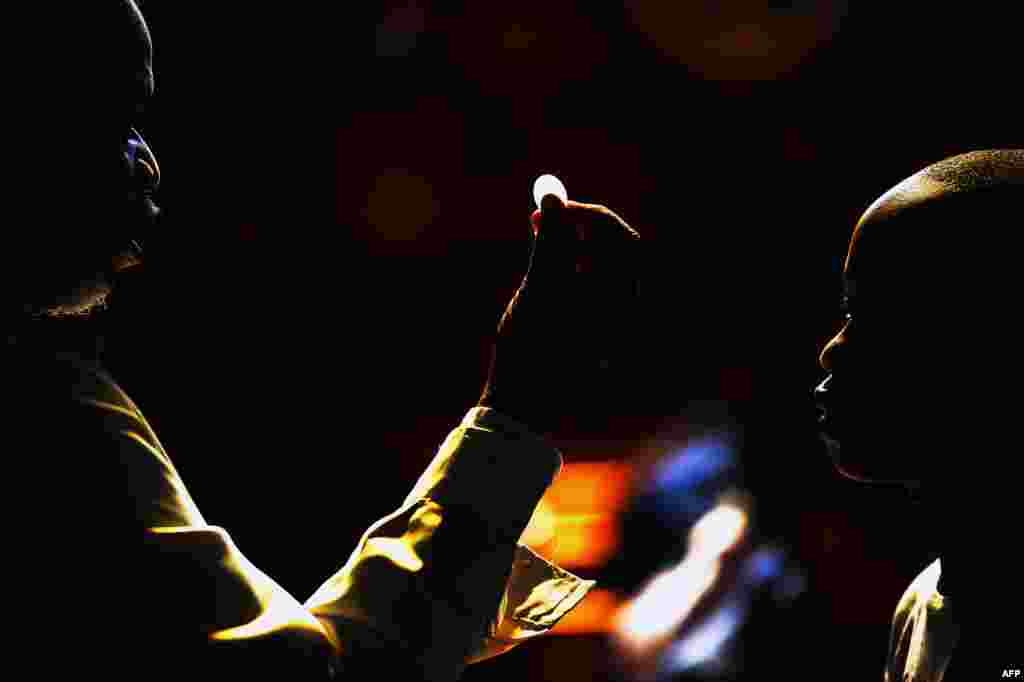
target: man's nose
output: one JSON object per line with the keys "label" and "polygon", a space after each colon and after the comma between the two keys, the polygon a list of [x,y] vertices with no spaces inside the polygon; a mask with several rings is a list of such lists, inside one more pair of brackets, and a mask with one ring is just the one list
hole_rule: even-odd
{"label": "man's nose", "polygon": [[819,356],[819,365],[825,370],[830,372],[834,370],[837,358],[841,353],[845,340],[844,336],[845,326],[844,330],[835,335],[824,347]]}

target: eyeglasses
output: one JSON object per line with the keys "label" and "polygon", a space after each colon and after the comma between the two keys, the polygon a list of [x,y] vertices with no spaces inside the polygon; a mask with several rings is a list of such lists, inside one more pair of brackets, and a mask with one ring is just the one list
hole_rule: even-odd
{"label": "eyeglasses", "polygon": [[160,183],[160,169],[152,150],[135,128],[130,128],[123,150],[130,174],[133,179],[136,190],[147,197],[156,191]]}
{"label": "eyeglasses", "polygon": [[[122,152],[129,178],[129,201],[132,206],[137,207],[137,214],[152,223],[160,213],[151,198],[159,187],[161,178],[160,169],[152,150],[135,128],[129,128]],[[128,242],[137,256],[141,256],[143,252],[143,241],[137,234],[121,236],[122,243]],[[139,223],[132,219],[130,229],[134,232]]]}

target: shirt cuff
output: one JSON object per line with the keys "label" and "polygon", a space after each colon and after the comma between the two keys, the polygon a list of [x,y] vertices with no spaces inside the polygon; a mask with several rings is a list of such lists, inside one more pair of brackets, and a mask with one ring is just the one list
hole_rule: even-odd
{"label": "shirt cuff", "polygon": [[421,499],[429,499],[448,509],[459,508],[468,509],[500,538],[517,541],[531,518],[540,499],[560,471],[562,464],[562,454],[543,438],[533,433],[523,425],[489,408],[477,406],[469,410],[459,426],[450,433],[433,460],[418,480],[405,500],[403,507]]}
{"label": "shirt cuff", "polygon": [[350,646],[349,650],[391,648],[394,655],[419,656],[424,679],[454,679],[468,662],[486,659],[547,630],[580,601],[593,584],[554,566],[517,543],[543,495],[561,468],[562,455],[547,442],[516,422],[488,408],[475,407],[448,436],[397,512],[371,525],[345,566],[306,602],[306,606]]}
{"label": "shirt cuff", "polygon": [[466,661],[471,664],[499,655],[529,639],[547,633],[568,613],[575,608],[595,585],[596,581],[583,579],[550,562],[525,545],[518,545],[509,580],[496,616],[491,622],[487,634],[481,638]]}

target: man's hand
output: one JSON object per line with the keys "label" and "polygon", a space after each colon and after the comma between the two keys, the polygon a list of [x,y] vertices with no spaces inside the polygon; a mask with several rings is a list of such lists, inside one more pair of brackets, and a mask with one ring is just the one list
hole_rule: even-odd
{"label": "man's hand", "polygon": [[639,234],[604,206],[569,201],[565,204],[553,195],[547,195],[540,210],[532,215],[535,237],[528,271],[501,318],[488,379],[478,404],[496,409],[540,434],[552,432],[562,414],[600,393],[602,379],[611,368],[630,357],[631,321],[638,293]]}

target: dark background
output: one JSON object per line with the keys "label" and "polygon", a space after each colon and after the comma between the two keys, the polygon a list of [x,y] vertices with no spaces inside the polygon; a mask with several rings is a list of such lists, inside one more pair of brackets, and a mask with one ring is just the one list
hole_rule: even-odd
{"label": "dark background", "polygon": [[[765,534],[783,539],[807,569],[809,590],[760,644],[775,653],[774,670],[756,669],[751,679],[784,672],[794,679],[878,679],[894,604],[909,581],[931,558],[918,510],[887,494],[864,490],[835,476],[815,435],[810,390],[823,376],[815,357],[838,323],[839,271],[856,217],[883,191],[930,162],[973,149],[1021,146],[1016,21],[962,6],[943,14],[925,4],[896,10],[835,2],[611,3],[390,3],[369,5],[369,17],[317,16],[309,6],[230,2],[195,8],[140,1],[154,39],[157,95],[138,126],[157,154],[165,177],[159,198],[167,217],[133,290],[120,293],[119,323],[107,342],[106,362],[152,423],[209,522],[226,527],[248,557],[302,601],[344,562],[366,525],[394,509],[447,433],[478,398],[495,325],[527,262],[532,181],[543,171],[558,174],[574,199],[608,205],[641,233],[649,246],[635,369],[597,419],[566,403],[567,425],[558,442],[567,460],[624,457],[658,439],[681,438],[706,409],[742,428],[747,485],[756,493]],[[607,649],[599,638],[547,638],[470,669],[466,681],[519,673],[526,679],[601,680]],[[371,43],[351,57],[343,30],[353,26]]]}

